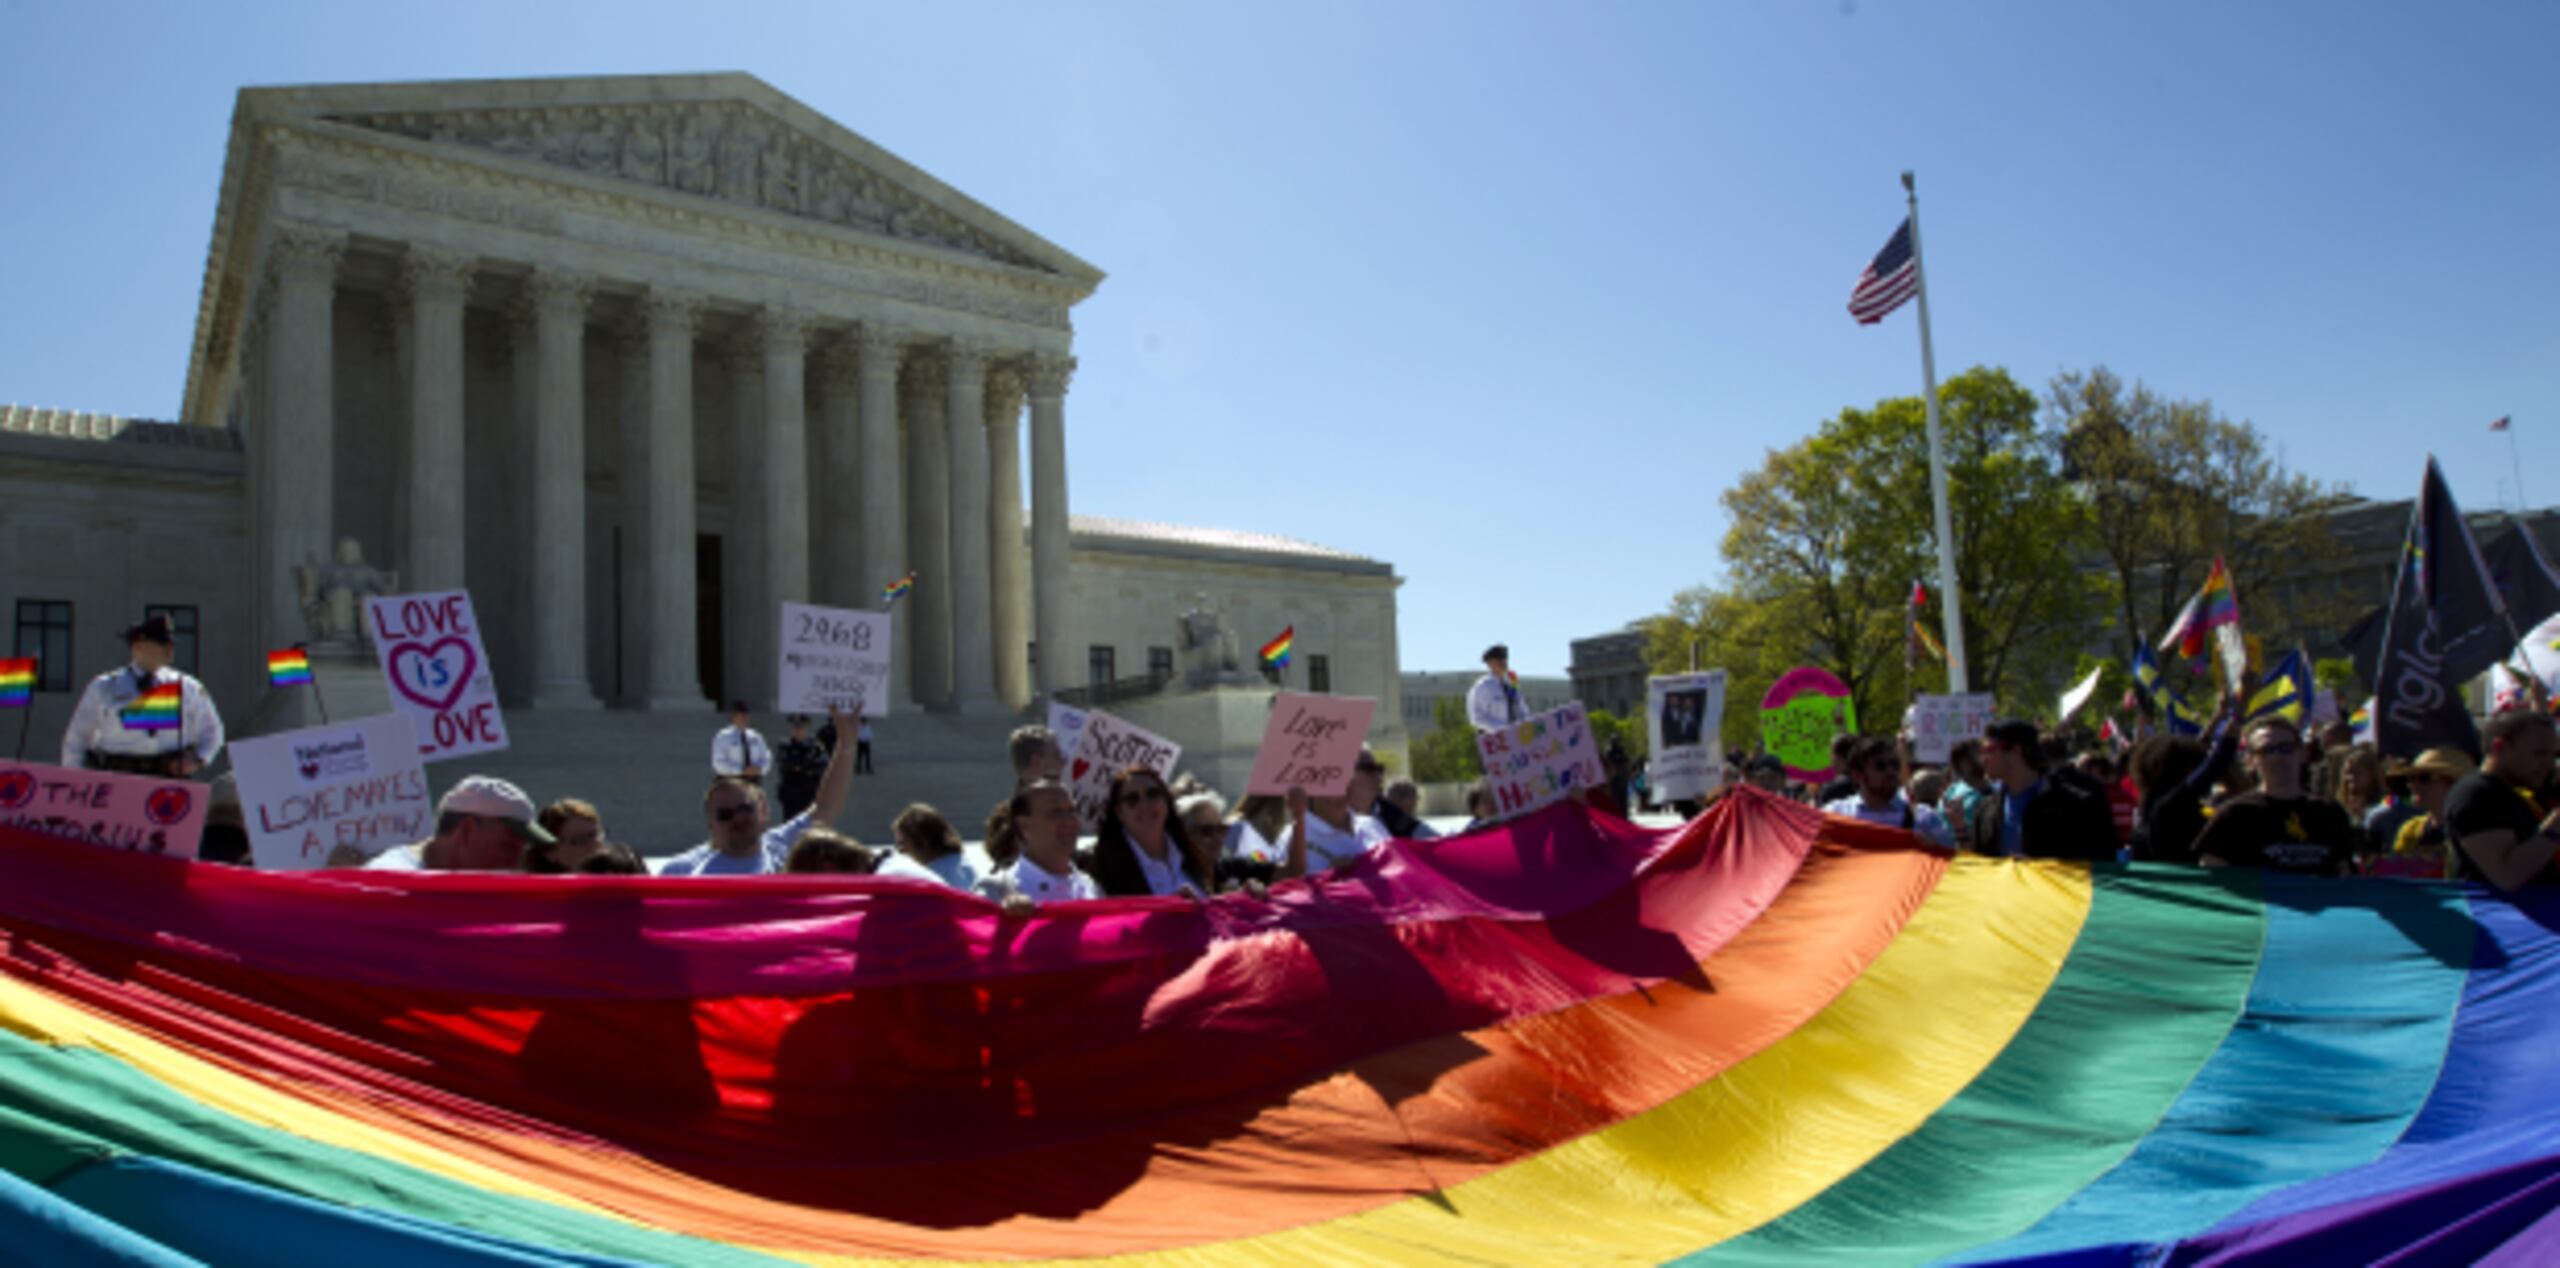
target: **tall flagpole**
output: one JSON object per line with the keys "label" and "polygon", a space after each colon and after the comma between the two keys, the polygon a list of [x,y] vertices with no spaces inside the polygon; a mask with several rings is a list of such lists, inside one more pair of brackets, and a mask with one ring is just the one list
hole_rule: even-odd
{"label": "tall flagpole", "polygon": [[1935,378],[1925,271],[1922,256],[1914,174],[1907,170],[1901,175],[1909,207],[1910,243],[1914,268],[1924,380],[1924,397],[1940,583],[1944,598],[1943,619],[1948,671],[1948,690],[1952,695],[1969,692],[1966,651],[1962,626],[1960,593],[1957,583],[1938,394]]}

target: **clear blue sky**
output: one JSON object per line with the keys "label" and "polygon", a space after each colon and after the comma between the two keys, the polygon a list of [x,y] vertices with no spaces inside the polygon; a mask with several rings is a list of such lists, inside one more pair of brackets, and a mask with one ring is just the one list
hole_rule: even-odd
{"label": "clear blue sky", "polygon": [[1081,369],[1069,399],[1070,472],[1079,511],[1288,533],[1391,560],[1402,575],[1403,665],[1458,669],[1500,637],[1524,672],[1562,672],[1568,641],[1662,609],[1675,590],[1719,576],[1720,490],[1842,406],[1919,391],[1912,309],[1860,329],[1842,311],[1850,283],[1902,214],[1897,172],[1919,171],[1940,372],[2000,364],[2030,384],[2095,363],[2258,424],[2299,470],[2380,497],[2408,496],[2431,447],[2471,505],[2512,497],[2507,447],[2485,424],[2515,415],[2533,503],[2560,502],[2559,114],[2550,84],[2560,5],[1851,3],[647,5],[350,5],[70,5],[0,4],[0,242],[0,400],[167,418],[177,407],[234,91],[246,84],[745,69],[1108,271],[1077,317]]}

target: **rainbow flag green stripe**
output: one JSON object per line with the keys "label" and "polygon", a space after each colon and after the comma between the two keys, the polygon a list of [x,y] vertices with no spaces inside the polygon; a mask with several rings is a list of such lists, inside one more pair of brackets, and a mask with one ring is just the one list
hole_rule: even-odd
{"label": "rainbow flag green stripe", "polygon": [[22,707],[31,701],[36,675],[37,661],[31,658],[0,659],[0,707]]}

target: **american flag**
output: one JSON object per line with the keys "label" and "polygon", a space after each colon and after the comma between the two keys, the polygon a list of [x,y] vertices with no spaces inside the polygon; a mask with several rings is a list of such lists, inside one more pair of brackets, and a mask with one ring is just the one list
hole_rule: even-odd
{"label": "american flag", "polygon": [[1848,304],[1848,310],[1860,324],[1874,324],[1912,297],[1918,286],[1917,262],[1912,249],[1910,218],[1906,218],[1858,280]]}
{"label": "american flag", "polygon": [[2501,432],[2509,430],[2511,416],[2501,416],[2490,424],[2489,429],[2494,432]]}

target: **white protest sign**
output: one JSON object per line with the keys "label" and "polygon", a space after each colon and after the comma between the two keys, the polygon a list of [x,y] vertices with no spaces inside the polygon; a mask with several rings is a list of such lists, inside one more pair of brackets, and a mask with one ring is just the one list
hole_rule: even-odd
{"label": "white protest sign", "polygon": [[1725,706],[1726,674],[1723,669],[1648,678],[1648,713],[1650,748],[1648,779],[1655,797],[1662,800],[1704,799],[1723,784],[1725,763],[1721,751],[1721,729]]}
{"label": "white protest sign", "polygon": [[890,651],[891,625],[889,614],[784,602],[781,606],[779,705],[781,712],[825,716],[830,706],[874,718],[889,713]]}
{"label": "white protest sign", "polygon": [[1075,752],[1088,716],[1088,711],[1054,701],[1048,703],[1048,726],[1053,734],[1062,758]]}
{"label": "white protest sign", "polygon": [[0,825],[42,835],[142,853],[196,858],[209,800],[207,787],[193,782],[12,761],[0,760]]}
{"label": "white protest sign", "polygon": [[468,591],[458,590],[371,598],[366,603],[367,622],[395,707],[412,722],[422,760],[431,761],[507,749],[509,740]]}
{"label": "white protest sign", "polygon": [[1284,795],[1293,787],[1303,787],[1310,796],[1329,797],[1345,795],[1360,748],[1376,706],[1375,699],[1282,692],[1277,695],[1246,789],[1247,795]]}
{"label": "white protest sign", "polygon": [[1583,706],[1577,701],[1498,730],[1480,732],[1476,737],[1482,764],[1489,780],[1498,818],[1511,818],[1602,784],[1605,777]]}
{"label": "white protest sign", "polygon": [[1993,697],[1989,692],[1951,695],[1921,695],[1915,700],[1911,714],[1912,761],[1933,764],[1947,763],[1953,744],[1969,738],[1979,738],[1993,718]]}
{"label": "white protest sign", "polygon": [[1113,775],[1133,765],[1147,766],[1169,780],[1182,746],[1099,709],[1088,711],[1075,748],[1069,755],[1065,781],[1088,831],[1097,828],[1108,809],[1106,804]]}
{"label": "white protest sign", "polygon": [[387,847],[423,840],[434,833],[433,803],[410,721],[397,714],[386,714],[232,742],[229,748],[256,867],[263,871],[307,870],[329,866],[356,866]]}

